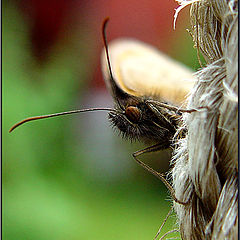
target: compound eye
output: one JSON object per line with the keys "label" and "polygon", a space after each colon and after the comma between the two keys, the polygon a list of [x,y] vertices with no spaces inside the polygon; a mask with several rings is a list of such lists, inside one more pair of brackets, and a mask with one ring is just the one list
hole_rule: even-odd
{"label": "compound eye", "polygon": [[141,116],[141,112],[137,107],[133,106],[130,106],[126,108],[125,113],[125,114],[128,119],[129,120],[133,123],[137,123],[140,120]]}

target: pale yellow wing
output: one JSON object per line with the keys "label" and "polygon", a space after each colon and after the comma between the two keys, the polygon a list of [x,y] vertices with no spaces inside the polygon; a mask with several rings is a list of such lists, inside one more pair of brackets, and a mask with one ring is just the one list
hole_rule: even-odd
{"label": "pale yellow wing", "polygon": [[[152,97],[167,101],[179,105],[184,101],[186,96],[192,88],[194,84],[194,78],[190,69],[178,62],[170,58],[166,55],[162,53],[157,49],[145,43],[136,40],[128,39],[118,39],[109,43],[109,52],[111,65],[114,79],[119,87],[124,91],[135,96],[143,96]],[[106,59],[105,50],[103,50],[102,57],[102,70],[107,86],[110,87],[109,80],[109,73]]]}

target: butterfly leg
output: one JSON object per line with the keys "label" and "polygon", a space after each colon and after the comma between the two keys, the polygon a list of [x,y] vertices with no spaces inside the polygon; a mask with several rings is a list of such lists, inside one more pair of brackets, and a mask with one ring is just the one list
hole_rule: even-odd
{"label": "butterfly leg", "polygon": [[154,240],[158,240],[157,239],[160,233],[166,222],[173,210],[173,206],[171,206],[171,207],[163,222],[160,227],[157,233],[154,238]]}
{"label": "butterfly leg", "polygon": [[178,204],[186,205],[189,203],[190,199],[190,198],[185,202],[181,201],[176,198],[174,190],[170,184],[166,179],[164,175],[164,174],[158,172],[147,165],[142,161],[138,159],[138,155],[139,156],[146,153],[153,152],[165,149],[170,146],[160,144],[156,144],[151,146],[135,152],[132,154],[136,162],[148,171],[158,178],[163,182],[170,192],[171,196],[175,202],[180,203]]}
{"label": "butterfly leg", "polygon": [[152,104],[156,105],[160,107],[166,108],[173,111],[178,112],[185,112],[190,113],[204,111],[210,111],[210,108],[207,106],[199,107],[195,109],[186,109],[180,108],[175,106],[160,102],[153,100],[147,100],[146,102],[150,104]]}

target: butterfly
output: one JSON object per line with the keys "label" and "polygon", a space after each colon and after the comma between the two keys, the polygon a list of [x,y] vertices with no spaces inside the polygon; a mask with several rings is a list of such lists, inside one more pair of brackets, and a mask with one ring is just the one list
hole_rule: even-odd
{"label": "butterfly", "polygon": [[[176,106],[182,102],[193,86],[193,81],[184,81],[184,79],[193,79],[191,71],[185,67],[167,57],[151,46],[136,40],[127,39],[114,41],[109,46],[107,43],[106,28],[109,18],[105,18],[102,27],[102,32],[104,48],[101,60],[102,70],[106,85],[114,101],[114,108],[93,108],[76,110],[39,116],[27,118],[19,122],[12,127],[9,132],[13,131],[17,127],[27,122],[35,120],[77,113],[95,111],[108,111],[108,117],[113,127],[119,130],[120,134],[125,138],[151,144],[150,146],[146,148],[133,153],[133,157],[139,164],[158,178],[161,179],[169,190],[174,201],[183,204],[187,203],[176,198],[173,189],[170,184],[165,178],[163,174],[159,173],[137,158],[143,154],[162,150],[171,147],[172,140],[182,122],[181,118],[182,112],[192,112],[197,110],[193,109],[189,110],[180,108]],[[184,136],[187,130],[183,129],[181,134]]]}

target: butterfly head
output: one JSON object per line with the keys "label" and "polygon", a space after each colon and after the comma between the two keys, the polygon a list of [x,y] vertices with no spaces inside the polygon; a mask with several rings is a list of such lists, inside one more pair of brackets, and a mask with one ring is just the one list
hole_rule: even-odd
{"label": "butterfly head", "polygon": [[125,93],[125,99],[117,98],[117,101],[115,101],[115,111],[110,111],[108,116],[111,123],[114,128],[118,130],[121,136],[130,140],[133,140],[147,142],[158,142],[164,139],[171,139],[169,138],[175,134],[175,128],[169,120],[164,116],[164,112],[160,109],[156,108],[155,110],[153,105],[149,104],[145,98],[141,98],[129,95],[130,94]]}

